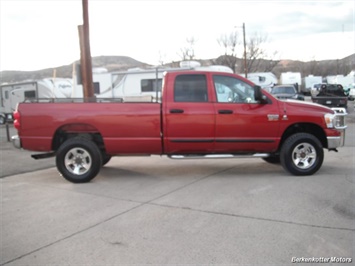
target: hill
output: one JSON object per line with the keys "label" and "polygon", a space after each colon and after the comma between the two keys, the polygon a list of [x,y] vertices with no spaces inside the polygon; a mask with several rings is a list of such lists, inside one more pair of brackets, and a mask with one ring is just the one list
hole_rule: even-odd
{"label": "hill", "polygon": [[[336,60],[312,61],[307,62],[288,60],[280,60],[276,61],[272,60],[258,60],[251,72],[273,72],[278,78],[281,73],[290,71],[295,72],[301,72],[303,77],[311,74],[319,76],[335,75],[340,74],[347,75],[350,71],[355,69],[355,54],[354,54],[342,59]],[[4,71],[0,72],[0,84],[5,83],[21,82],[27,80],[35,80],[54,76],[53,75],[55,71],[56,77],[71,78],[73,71],[73,63],[79,63],[77,61],[67,65],[35,71]],[[130,68],[136,68],[134,67],[145,68],[152,67],[151,65],[138,61],[130,57],[124,56],[99,56],[92,58],[92,64],[93,68],[98,67],[106,68],[109,72],[116,71],[124,71]],[[204,66],[216,64],[221,64],[223,56],[215,59],[199,60],[194,60],[199,62]],[[238,58],[236,71],[239,73],[244,73],[243,69],[244,63],[242,59]],[[177,67],[180,62],[172,62],[163,66],[170,66]]]}

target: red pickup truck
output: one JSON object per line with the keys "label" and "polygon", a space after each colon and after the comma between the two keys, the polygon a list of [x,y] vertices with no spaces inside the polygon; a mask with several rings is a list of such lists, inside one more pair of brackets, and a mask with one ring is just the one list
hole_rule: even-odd
{"label": "red pickup truck", "polygon": [[36,159],[55,156],[57,168],[64,178],[74,183],[87,182],[93,179],[112,156],[166,155],[172,158],[210,158],[257,157],[271,163],[281,163],[284,169],[294,175],[312,175],[322,166],[324,154],[323,149],[333,150],[344,145],[345,131],[345,112],[339,113],[327,107],[312,103],[288,100],[280,101],[248,80],[236,74],[205,71],[174,71],[164,75],[161,102],[110,102],[99,99],[94,102],[44,102],[20,103],[14,114],[14,125],[19,134],[13,137],[14,147],[42,152],[31,156]]}

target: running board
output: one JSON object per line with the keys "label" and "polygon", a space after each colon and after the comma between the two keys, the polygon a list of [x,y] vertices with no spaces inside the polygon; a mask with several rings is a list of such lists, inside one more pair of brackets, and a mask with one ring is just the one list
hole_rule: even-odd
{"label": "running board", "polygon": [[189,155],[169,155],[168,157],[171,159],[218,159],[237,158],[263,158],[268,157],[271,155],[268,153],[257,153],[253,154],[209,154],[195,155],[197,154]]}

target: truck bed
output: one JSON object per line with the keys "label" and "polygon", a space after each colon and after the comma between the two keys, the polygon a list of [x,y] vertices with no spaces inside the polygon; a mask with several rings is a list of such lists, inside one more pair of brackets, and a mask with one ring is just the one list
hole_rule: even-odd
{"label": "truck bed", "polygon": [[157,154],[161,154],[162,150],[161,139],[161,117],[160,113],[161,105],[158,103],[125,103],[105,102],[83,103],[85,102],[51,103],[24,103],[20,105],[18,110],[22,118],[22,122],[19,134],[23,148],[28,150],[37,151],[45,151],[52,150],[52,141],[55,135],[63,131],[67,133],[80,130],[81,132],[96,133],[101,135],[106,148],[106,154],[115,155],[129,153]]}
{"label": "truck bed", "polygon": [[331,96],[315,96],[317,97],[312,97],[312,102],[331,107],[347,107],[347,97]]}

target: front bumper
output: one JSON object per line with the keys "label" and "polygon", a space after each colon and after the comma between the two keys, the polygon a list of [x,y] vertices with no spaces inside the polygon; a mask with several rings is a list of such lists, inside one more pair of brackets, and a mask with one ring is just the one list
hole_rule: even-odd
{"label": "front bumper", "polygon": [[18,135],[13,135],[11,139],[12,139],[13,146],[18,149],[21,149],[22,148],[21,141]]}
{"label": "front bumper", "polygon": [[340,136],[329,136],[327,137],[328,147],[329,150],[336,149],[336,148],[344,146],[345,142],[345,132],[347,127],[345,117],[346,119],[347,113],[345,108],[332,108],[336,113],[337,117],[335,125],[335,129],[340,132]]}
{"label": "front bumper", "polygon": [[342,132],[341,130],[341,135],[337,137],[327,137],[328,147],[329,150],[333,150],[339,147],[343,147],[345,143],[345,130],[343,130]]}

